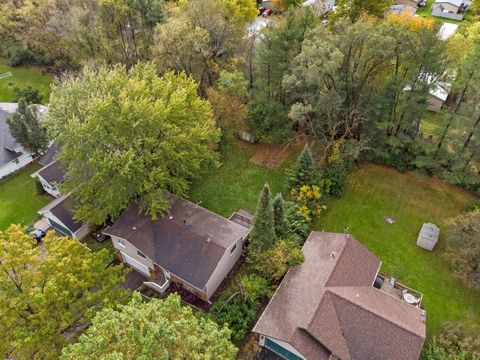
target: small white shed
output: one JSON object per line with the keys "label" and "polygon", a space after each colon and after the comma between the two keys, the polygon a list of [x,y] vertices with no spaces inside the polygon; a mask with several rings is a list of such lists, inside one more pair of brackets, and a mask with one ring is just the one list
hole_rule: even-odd
{"label": "small white shed", "polygon": [[424,223],[421,229],[417,239],[417,246],[418,246],[431,251],[435,246],[439,238],[440,230],[435,224],[429,223]]}

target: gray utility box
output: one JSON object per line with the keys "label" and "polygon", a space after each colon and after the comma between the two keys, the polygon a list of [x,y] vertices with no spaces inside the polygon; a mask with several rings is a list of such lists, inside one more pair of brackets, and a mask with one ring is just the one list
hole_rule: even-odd
{"label": "gray utility box", "polygon": [[425,223],[422,227],[418,236],[417,241],[417,246],[429,250],[433,250],[439,238],[440,230],[435,224],[429,223]]}

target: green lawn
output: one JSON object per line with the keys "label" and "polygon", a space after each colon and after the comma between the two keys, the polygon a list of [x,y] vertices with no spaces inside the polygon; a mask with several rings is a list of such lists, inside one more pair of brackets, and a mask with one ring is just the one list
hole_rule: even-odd
{"label": "green lawn", "polygon": [[50,85],[52,82],[54,77],[50,74],[43,74],[40,68],[30,66],[26,67],[22,66],[13,68],[9,67],[6,59],[0,58],[0,76],[10,71],[13,75],[0,80],[0,102],[11,102],[13,94],[12,92],[14,87],[25,88],[29,86],[33,88],[38,89],[43,97],[43,102],[48,103],[50,92]]}
{"label": "green lawn", "polygon": [[[399,281],[423,293],[429,334],[435,334],[444,322],[450,320],[464,320],[470,322],[480,322],[480,293],[466,288],[454,279],[446,262],[441,256],[443,245],[443,237],[433,253],[416,247],[417,234],[424,222],[435,222],[443,229],[444,221],[459,214],[475,200],[474,196],[458,188],[431,178],[417,178],[410,174],[403,174],[391,169],[366,163],[360,170],[354,170],[350,176],[348,190],[342,198],[328,201],[328,209],[314,226],[318,230],[341,232],[346,228],[383,261],[382,272],[397,277]],[[241,208],[254,212],[258,195],[264,182],[268,181],[273,192],[284,190],[285,176],[285,169],[291,165],[294,155],[278,171],[270,170],[250,163],[251,151],[235,146],[220,168],[193,184],[191,195],[192,201],[202,201],[202,206],[227,217],[235,210]],[[387,215],[392,216],[398,221],[393,225],[386,224],[383,217]]]}
{"label": "green lawn", "polygon": [[[416,246],[416,237],[424,221],[436,223],[443,230],[444,221],[460,213],[475,200],[474,196],[460,189],[430,178],[417,178],[410,174],[403,174],[391,169],[366,163],[360,170],[355,170],[350,176],[348,190],[342,198],[330,200],[328,209],[315,225],[318,230],[337,232],[343,232],[346,227],[359,241],[365,245],[383,261],[382,272],[395,277],[401,282],[424,294],[424,304],[427,311],[427,326],[429,334],[435,334],[443,323],[450,320],[463,320],[469,322],[480,322],[480,293],[466,288],[451,276],[452,271],[442,257],[443,237],[433,252],[426,251]],[[392,226],[383,221],[386,215],[394,217],[397,222]]]}
{"label": "green lawn", "polygon": [[242,209],[254,213],[259,193],[266,182],[269,183],[272,193],[276,193],[284,190],[285,182],[285,171],[292,163],[292,157],[286,160],[284,164],[277,170],[272,170],[252,163],[248,160],[254,155],[253,151],[240,146],[238,142],[234,144],[229,152],[226,158],[222,159],[222,167],[212,171],[207,175],[193,184],[190,194],[190,199],[195,202],[201,201],[201,206],[205,207],[214,212],[227,217],[231,215],[235,210]]}
{"label": "green lawn", "polygon": [[46,196],[36,194],[36,187],[34,179],[29,176],[41,167],[37,164],[33,164],[18,173],[4,181],[0,182],[0,231],[5,230],[9,225],[13,223],[25,225],[32,225],[37,217],[37,211],[51,200]]}

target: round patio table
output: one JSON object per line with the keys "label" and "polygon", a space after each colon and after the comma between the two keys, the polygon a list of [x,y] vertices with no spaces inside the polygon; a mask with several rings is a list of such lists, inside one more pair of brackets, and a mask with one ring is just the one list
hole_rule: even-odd
{"label": "round patio table", "polygon": [[416,297],[413,295],[409,293],[405,293],[403,296],[403,298],[406,302],[410,304],[414,304],[418,301]]}

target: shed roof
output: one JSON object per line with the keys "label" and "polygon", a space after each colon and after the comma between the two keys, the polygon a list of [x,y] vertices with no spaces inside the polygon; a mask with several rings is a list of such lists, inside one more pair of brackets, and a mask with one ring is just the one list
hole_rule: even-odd
{"label": "shed roof", "polygon": [[302,249],[305,257],[304,263],[290,269],[256,325],[253,331],[270,337],[288,342],[307,358],[318,359],[327,359],[330,352],[344,360],[390,359],[397,360],[418,359],[425,339],[425,324],[422,320],[421,310],[377,289],[372,286],[381,263],[378,259],[350,235],[328,233],[312,232]]}
{"label": "shed roof", "polygon": [[133,202],[129,208],[123,212],[113,225],[104,230],[105,234],[125,239],[163,268],[200,289],[204,288],[220,260],[227,249],[239,240],[245,238],[250,229],[224,218],[188,201],[170,194],[169,199],[171,206],[167,216],[154,220],[141,212],[137,201]]}

